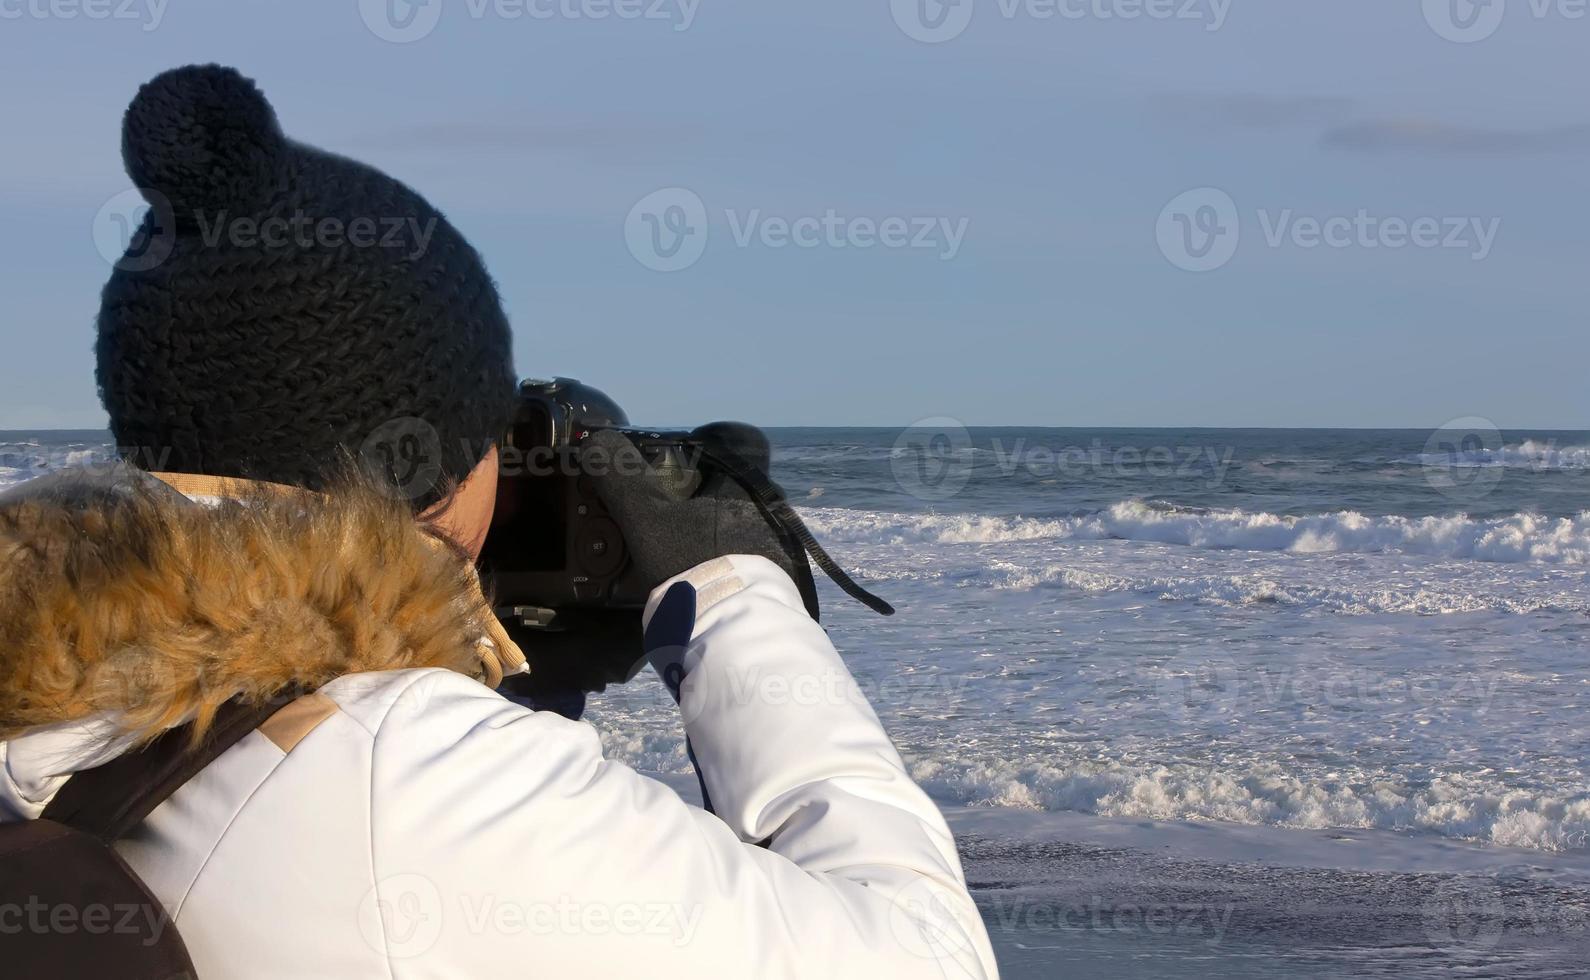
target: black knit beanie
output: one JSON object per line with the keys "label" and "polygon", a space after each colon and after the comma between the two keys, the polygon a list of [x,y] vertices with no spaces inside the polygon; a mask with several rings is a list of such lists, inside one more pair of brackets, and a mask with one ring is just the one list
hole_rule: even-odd
{"label": "black knit beanie", "polygon": [[418,510],[468,473],[506,427],[514,389],[510,331],[495,287],[473,247],[415,191],[370,167],[287,139],[259,88],[234,70],[213,65],[172,69],[142,87],[124,116],[123,153],[126,169],[151,207],[104,291],[98,320],[97,379],[116,444],[147,468],[271,481],[318,489],[350,458],[381,461]]}

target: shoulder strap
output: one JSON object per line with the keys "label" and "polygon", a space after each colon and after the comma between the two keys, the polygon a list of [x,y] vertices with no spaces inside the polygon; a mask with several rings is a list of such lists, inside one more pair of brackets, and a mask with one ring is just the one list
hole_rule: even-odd
{"label": "shoulder strap", "polygon": [[234,699],[221,707],[206,737],[195,747],[191,745],[191,726],[186,725],[167,731],[140,750],[130,752],[96,768],[76,773],[67,781],[42,813],[42,818],[66,825],[110,843],[125,836],[157,807],[214,760],[263,723],[282,706],[278,700],[272,698],[262,705],[249,705]]}

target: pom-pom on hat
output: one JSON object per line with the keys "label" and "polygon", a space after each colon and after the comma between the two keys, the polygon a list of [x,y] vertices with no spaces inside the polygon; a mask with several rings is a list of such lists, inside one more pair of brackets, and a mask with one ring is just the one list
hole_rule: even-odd
{"label": "pom-pom on hat", "polygon": [[96,351],[98,385],[118,446],[137,452],[134,463],[168,471],[256,479],[318,489],[339,470],[343,457],[378,447],[417,509],[433,502],[451,481],[461,481],[504,431],[515,390],[510,331],[495,287],[473,247],[416,192],[369,166],[289,140],[257,85],[234,70],[210,64],[163,72],[140,89],[124,117],[122,145],[126,170],[151,207],[125,261],[118,264],[103,292]]}
{"label": "pom-pom on hat", "polygon": [[254,83],[233,70],[214,66],[183,68],[164,73],[143,86],[125,114],[123,126],[123,158],[128,173],[137,187],[162,193],[174,210],[186,218],[200,212],[264,206],[273,194],[277,168],[283,163],[288,146],[273,110]]}

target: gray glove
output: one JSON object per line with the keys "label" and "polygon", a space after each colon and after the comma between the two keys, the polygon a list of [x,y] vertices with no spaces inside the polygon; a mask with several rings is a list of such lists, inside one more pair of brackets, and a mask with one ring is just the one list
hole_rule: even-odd
{"label": "gray glove", "polygon": [[[689,448],[663,459],[650,461],[626,435],[605,429],[591,434],[581,448],[583,470],[600,500],[621,529],[633,564],[649,589],[713,558],[734,554],[763,556],[783,568],[796,583],[814,620],[819,612],[815,585],[805,549],[793,534],[769,516],[769,507],[785,506],[782,492],[766,476],[771,453],[764,435],[750,426],[718,423],[691,433],[708,450],[695,460]],[[725,469],[723,462],[760,477],[765,489],[757,497]]]}

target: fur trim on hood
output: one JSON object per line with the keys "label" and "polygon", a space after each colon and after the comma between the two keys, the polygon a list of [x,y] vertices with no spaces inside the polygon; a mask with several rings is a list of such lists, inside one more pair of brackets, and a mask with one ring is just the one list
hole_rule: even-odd
{"label": "fur trim on hood", "polygon": [[211,506],[196,504],[160,484],[123,475],[112,481],[66,482],[0,499],[0,741],[32,728],[109,713],[142,738],[194,719],[202,731],[223,703],[237,696],[260,704],[287,691],[303,694],[345,674],[422,667],[447,668],[494,683],[482,662],[481,639],[497,632],[470,561],[415,522],[409,509],[368,488],[347,487],[327,495],[256,495]]}

